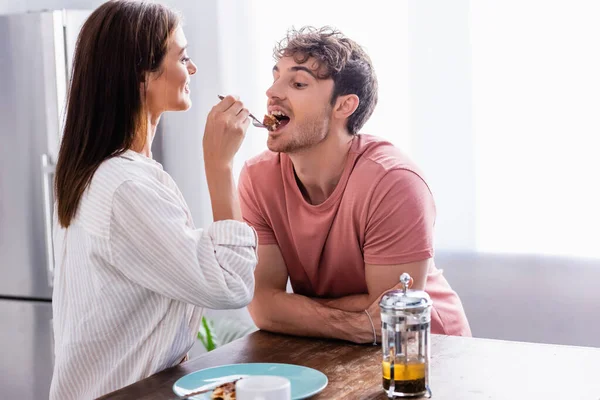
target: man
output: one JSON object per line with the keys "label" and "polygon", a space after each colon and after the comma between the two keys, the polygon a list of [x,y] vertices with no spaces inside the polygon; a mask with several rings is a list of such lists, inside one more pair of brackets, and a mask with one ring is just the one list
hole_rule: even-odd
{"label": "man", "polygon": [[[370,59],[356,43],[331,28],[316,29],[307,27],[291,33],[276,47],[272,86],[267,90],[268,112],[279,120],[278,128],[268,134],[268,151],[248,161],[242,170],[239,186],[243,217],[258,232],[259,242],[255,294],[249,310],[257,326],[264,330],[295,335],[336,338],[359,343],[373,342],[381,338],[379,302],[383,293],[397,285],[402,272],[408,272],[413,279],[412,289],[425,289],[433,299],[432,332],[470,336],[471,332],[459,298],[432,262],[435,207],[431,192],[415,165],[393,145],[375,137],[357,133],[372,114],[377,101],[377,82]],[[294,293],[285,292],[289,276]]]}

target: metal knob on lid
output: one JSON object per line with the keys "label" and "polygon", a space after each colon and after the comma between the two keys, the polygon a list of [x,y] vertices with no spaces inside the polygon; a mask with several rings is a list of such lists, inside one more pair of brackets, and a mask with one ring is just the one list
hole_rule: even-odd
{"label": "metal knob on lid", "polygon": [[403,273],[400,277],[400,281],[403,285],[403,292],[405,295],[409,287],[411,279],[410,275],[407,273]]}
{"label": "metal knob on lid", "polygon": [[416,311],[424,309],[431,306],[432,302],[429,295],[424,291],[408,289],[411,279],[412,279],[408,273],[403,273],[400,277],[400,282],[404,285],[402,289],[393,290],[385,294],[380,301],[380,307],[382,311],[401,310],[411,310]]}

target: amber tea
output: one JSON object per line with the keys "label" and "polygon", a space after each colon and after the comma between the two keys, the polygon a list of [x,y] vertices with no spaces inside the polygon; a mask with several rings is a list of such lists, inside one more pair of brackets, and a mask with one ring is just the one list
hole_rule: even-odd
{"label": "amber tea", "polygon": [[[407,394],[420,394],[426,391],[425,370],[425,363],[418,363],[414,362],[409,364],[397,363],[394,364],[394,391],[397,392]],[[384,361],[382,364],[383,386],[385,390],[389,390],[390,384],[390,362]]]}

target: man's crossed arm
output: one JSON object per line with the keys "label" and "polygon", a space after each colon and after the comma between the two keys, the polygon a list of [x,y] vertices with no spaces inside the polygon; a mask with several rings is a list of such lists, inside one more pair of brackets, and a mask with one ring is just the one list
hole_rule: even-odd
{"label": "man's crossed arm", "polygon": [[278,245],[259,245],[258,252],[259,261],[255,272],[256,284],[254,298],[249,307],[250,312],[255,323],[260,329],[292,335],[333,338],[359,343],[373,343],[373,330],[369,318],[363,310],[367,310],[373,321],[378,341],[381,334],[381,323],[378,303],[382,295],[387,291],[399,286],[399,276],[404,272],[408,272],[413,279],[412,289],[424,289],[430,259],[411,263],[395,265],[365,265],[368,293],[343,297],[335,299],[315,299],[300,295],[286,292],[288,272]]}

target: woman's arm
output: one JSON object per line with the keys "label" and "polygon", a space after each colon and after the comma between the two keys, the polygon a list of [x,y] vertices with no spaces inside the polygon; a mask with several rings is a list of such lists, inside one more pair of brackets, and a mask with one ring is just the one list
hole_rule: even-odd
{"label": "woman's arm", "polygon": [[115,192],[113,199],[109,242],[110,248],[110,263],[131,280],[148,289],[173,299],[203,307],[216,308],[239,308],[248,304],[253,297],[254,285],[254,269],[257,262],[256,250],[257,242],[254,230],[244,223],[232,220],[218,221],[205,230],[195,229],[188,224],[188,216],[175,196],[161,189],[158,182],[125,181]]}
{"label": "woman's arm", "polygon": [[232,173],[233,157],[238,150],[242,142],[249,123],[248,117],[249,111],[244,108],[242,103],[231,96],[227,96],[221,102],[214,106],[208,116],[203,139],[203,146],[205,169],[211,200],[214,221],[227,220],[233,220],[242,221],[239,200]]}
{"label": "woman's arm", "polygon": [[248,126],[248,112],[240,101],[230,95],[213,107],[207,118],[203,141],[205,167],[212,205],[214,223],[206,230],[197,230],[188,225],[187,214],[175,198],[170,197],[169,193],[153,187],[153,182],[124,182],[114,194],[111,227],[111,240],[112,262],[130,279],[149,289],[174,299],[193,304],[213,308],[239,308],[247,305],[252,299],[254,290],[254,269],[257,263],[256,249],[257,239],[254,230],[242,222],[239,200],[232,173],[233,158],[240,146]]}

